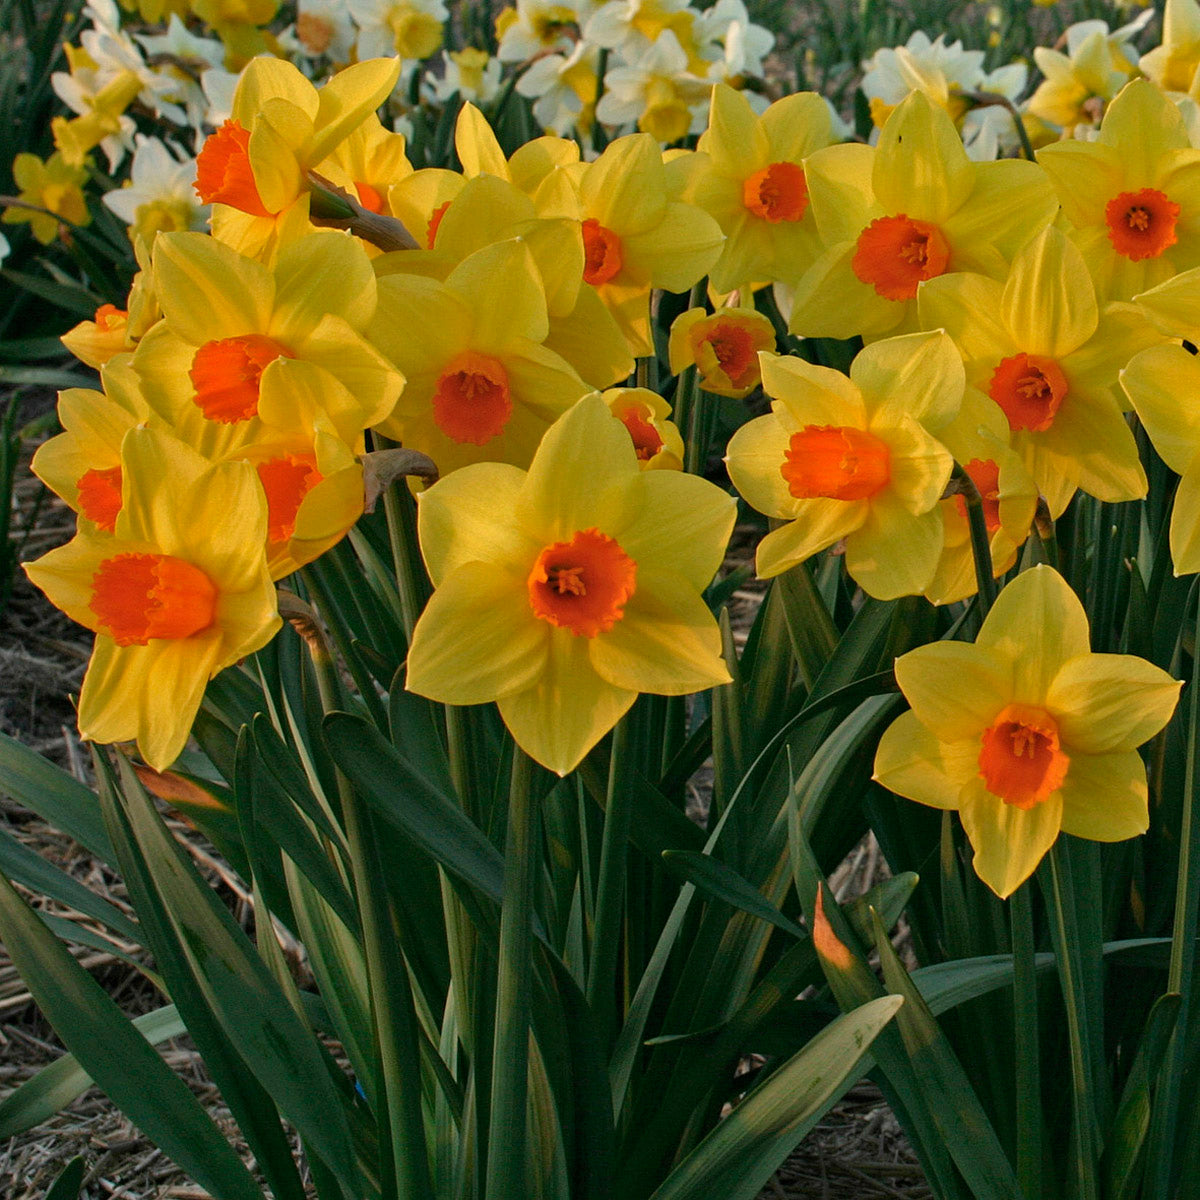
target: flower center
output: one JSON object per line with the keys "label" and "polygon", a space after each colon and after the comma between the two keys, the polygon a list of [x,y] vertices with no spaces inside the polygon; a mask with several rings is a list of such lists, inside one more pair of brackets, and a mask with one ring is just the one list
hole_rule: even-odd
{"label": "flower center", "polygon": [[354,186],[361,206],[374,213],[381,214],[385,212],[385,200],[379,191],[367,182],[355,182]]}
{"label": "flower center", "polygon": [[990,396],[1004,412],[1012,430],[1044,431],[1050,428],[1068,391],[1066,376],[1057,362],[1045,357],[1021,353],[1003,359],[994,371],[988,390]]}
{"label": "flower center", "polygon": [[630,435],[639,461],[646,462],[662,450],[663,440],[649,419],[644,408],[636,402],[613,414],[624,424]]}
{"label": "flower center", "polygon": [[208,419],[225,424],[230,424],[249,419],[257,414],[261,374],[266,366],[279,357],[294,357],[282,345],[263,335],[251,334],[207,342],[196,350],[188,375],[195,390],[194,401]]}
{"label": "flower center", "polygon": [[809,197],[804,170],[792,162],[776,162],[749,176],[743,183],[743,205],[751,213],[771,223],[801,221],[807,209]]}
{"label": "flower center", "polygon": [[101,627],[119,646],[146,645],[150,639],[184,639],[209,628],[214,621],[217,593],[215,585],[205,572],[187,561],[169,555],[140,553],[125,553],[102,561],[93,577],[90,607]]}
{"label": "flower center", "polygon": [[540,553],[527,582],[531,607],[535,616],[579,636],[593,637],[612,628],[624,615],[624,606],[635,591],[636,564],[614,539],[592,528],[577,532],[569,541],[550,544]]}
{"label": "flower center", "polygon": [[311,456],[286,455],[257,464],[257,473],[265,493],[268,506],[268,541],[272,544],[286,541],[293,536],[299,508],[305,497],[323,478]]}
{"label": "flower center", "polygon": [[502,432],[511,416],[513,409],[507,372],[500,360],[472,351],[465,351],[453,360],[439,377],[432,400],[434,419],[440,430],[456,442],[484,445]]}
{"label": "flower center", "polygon": [[424,11],[417,5],[401,1],[387,12],[386,20],[393,33],[394,48],[399,57],[406,59],[424,59],[434,54],[441,44],[443,33],[442,23],[433,15]]}
{"label": "flower center", "polygon": [[919,282],[941,275],[947,269],[950,253],[949,245],[938,226],[902,215],[877,218],[860,233],[851,267],[859,280],[872,286],[879,295],[890,300],[907,301],[916,297]]}
{"label": "flower center", "polygon": [[264,206],[253,174],[248,151],[250,133],[238,121],[226,120],[222,126],[207,138],[197,158],[195,190],[203,204],[222,203],[255,216],[268,216],[272,215]]}
{"label": "flower center", "polygon": [[582,224],[585,258],[583,279],[595,287],[608,282],[620,272],[623,262],[621,241],[617,234],[603,226],[595,218],[587,218]]}
{"label": "flower center", "polygon": [[112,303],[106,303],[97,308],[93,319],[98,331],[106,333],[124,329],[127,323],[128,315],[126,311],[117,309]]}
{"label": "flower center", "polygon": [[122,505],[122,470],[120,466],[106,469],[89,469],[77,481],[78,501],[81,514],[88,520],[93,521],[103,532],[112,533]]}
{"label": "flower center", "polygon": [[780,470],[792,496],[800,499],[827,498],[842,500],[863,500],[881,490],[890,481],[890,453],[886,443],[869,432],[852,427],[809,425],[791,436]]}
{"label": "flower center", "polygon": [[1022,809],[1029,809],[1045,800],[1063,784],[1070,762],[1069,756],[1060,748],[1057,722],[1042,708],[1019,704],[1009,704],[1001,711],[992,725],[983,732],[978,760],[979,773],[989,791],[1006,803]]}
{"label": "flower center", "polygon": [[1134,261],[1158,256],[1177,241],[1176,224],[1181,207],[1157,189],[1144,188],[1137,192],[1121,193],[1108,202],[1105,211],[1109,240],[1117,252]]}
{"label": "flower center", "polygon": [[434,248],[435,239],[442,220],[451,202],[447,201],[437,207],[432,213],[428,223],[426,235],[426,248],[430,250]]}
{"label": "flower center", "polygon": [[[980,494],[985,525],[989,535],[993,533],[1000,527],[999,496],[999,468],[997,463],[991,460],[972,459],[963,467]],[[953,497],[956,506],[963,520],[968,519],[965,497],[960,494]]]}
{"label": "flower center", "polygon": [[711,375],[713,366],[718,367],[736,388],[750,387],[758,380],[758,364],[755,341],[750,330],[734,321],[719,321],[702,336],[696,348],[699,366],[703,375]]}

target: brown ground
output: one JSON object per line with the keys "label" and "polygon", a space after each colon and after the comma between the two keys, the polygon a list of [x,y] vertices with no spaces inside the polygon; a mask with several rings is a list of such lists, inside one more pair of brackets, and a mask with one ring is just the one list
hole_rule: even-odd
{"label": "brown ground", "polygon": [[[81,1154],[88,1165],[81,1200],[207,1200],[207,1196],[141,1135],[97,1089],[91,1089],[52,1120],[0,1146],[0,1196],[7,1200],[41,1200],[55,1177],[72,1158]],[[56,611],[20,575],[8,610],[0,614],[0,730],[25,742],[83,778],[86,772],[68,696],[77,693],[90,649],[88,635]],[[863,1081],[832,1111],[765,1189],[760,1200],[923,1200],[931,1194],[894,1118],[873,1086]],[[0,1098],[63,1052],[0,945]],[[70,840],[6,798],[0,796],[0,826],[116,905],[127,907],[121,883]],[[16,503],[29,528],[22,557],[33,559],[71,536],[71,514],[58,502],[45,497],[36,481],[25,473],[17,486]],[[133,968],[93,950],[75,948],[80,959],[131,1017],[161,1006],[163,999]],[[237,1131],[190,1043],[183,1037],[165,1047],[165,1058],[191,1087],[236,1145]],[[237,883],[209,847],[181,822],[175,828],[239,917],[248,924],[253,914]],[[882,867],[873,846],[862,845],[832,880],[839,895],[858,894]],[[750,590],[738,594],[735,609],[743,628],[752,617],[758,597]],[[46,404],[35,396],[31,411]]]}

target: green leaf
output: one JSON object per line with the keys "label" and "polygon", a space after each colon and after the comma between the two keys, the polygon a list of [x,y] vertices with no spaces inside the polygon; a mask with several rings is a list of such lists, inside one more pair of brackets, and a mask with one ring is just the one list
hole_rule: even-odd
{"label": "green leaf", "polygon": [[806,931],[790,919],[733,869],[710,855],[683,850],[663,851],[662,858],[667,868],[680,879],[691,883],[710,896],[763,920],[797,938],[807,937]]}
{"label": "green leaf", "polygon": [[82,1156],[75,1156],[58,1175],[45,1196],[45,1200],[78,1200],[79,1192],[82,1185],[85,1173],[85,1162]]}
{"label": "green leaf", "polygon": [[173,1073],[102,989],[47,929],[4,878],[0,876],[0,935],[16,968],[48,1021],[93,1079],[140,1129],[203,1187],[224,1200],[262,1200],[262,1193],[232,1148],[180,1078]]}
{"label": "green leaf", "polygon": [[814,584],[809,566],[805,562],[778,576],[771,589],[780,595],[793,654],[799,666],[801,677],[806,687],[811,688],[838,645],[838,634],[828,610]]}
{"label": "green leaf", "polygon": [[385,821],[400,829],[457,878],[499,903],[503,896],[503,860],[496,848],[464,814],[463,810],[395,749],[369,722],[350,714],[333,712],[325,718],[324,727],[328,747],[339,767],[359,786],[364,797]]}
{"label": "green leaf", "polygon": [[[73,1053],[65,1053],[18,1087],[0,1102],[0,1140],[7,1139],[38,1125],[71,1103],[93,1085],[93,1078],[81,1065]],[[154,1045],[186,1033],[186,1028],[174,1005],[168,1005],[133,1019],[133,1025],[149,1044]]]}
{"label": "green leaf", "polygon": [[753,1200],[775,1170],[857,1076],[869,1046],[904,1003],[898,996],[883,996],[841,1016],[743,1100],[668,1176],[651,1200]]}
{"label": "green leaf", "polygon": [[87,849],[90,854],[110,866],[114,863],[112,848],[101,819],[95,794],[44,757],[10,737],[0,733],[0,790]]}

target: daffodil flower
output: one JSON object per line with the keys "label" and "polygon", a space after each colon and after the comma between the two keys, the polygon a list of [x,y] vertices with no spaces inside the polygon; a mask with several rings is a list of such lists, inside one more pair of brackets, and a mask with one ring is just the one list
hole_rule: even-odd
{"label": "daffodil flower", "polygon": [[1019,246],[1050,223],[1056,210],[1053,192],[1035,164],[1017,160],[971,163],[949,115],[916,91],[897,107],[884,126],[877,149],[859,145],[831,146],[810,156],[804,165],[815,222],[825,246],[824,252],[796,284],[789,329],[799,336],[848,338],[860,334],[868,340],[917,328],[916,299],[920,283],[952,271],[972,271],[1001,278]]}
{"label": "daffodil flower", "polygon": [[961,360],[948,335],[939,332],[888,339],[865,348],[852,363],[849,376],[790,357],[760,356],[764,390],[773,400],[771,413],[742,425],[729,442],[726,462],[735,487],[755,509],[784,522],[759,544],[756,563],[759,577],[772,577],[844,539],[847,570],[866,591],[880,600],[921,593],[929,586],[944,545],[944,522],[938,506],[953,468],[952,455],[933,435],[956,416],[965,390]]}
{"label": "daffodil flower", "polygon": [[125,498],[111,535],[83,526],[73,541],[26,565],[27,574],[61,610],[98,635],[80,696],[79,727],[83,738],[103,743],[136,739],[144,759],[158,771],[167,768],[182,751],[208,681],[219,671],[264,645],[281,625],[264,552],[268,506],[252,467],[244,463],[210,464],[164,431],[140,428],[127,433],[122,456]]}
{"label": "daffodil flower", "polygon": [[530,756],[561,775],[569,772],[630,707],[639,692],[682,695],[728,681],[718,628],[700,594],[720,564],[737,508],[722,490],[695,476],[673,471],[641,471],[632,441],[598,395],[582,399],[547,432],[528,472],[498,462],[467,466],[420,495],[419,529],[422,552],[436,591],[416,626],[408,660],[408,688],[446,704],[495,702],[515,740]]}
{"label": "daffodil flower", "polygon": [[1119,841],[1144,832],[1149,826],[1146,772],[1136,748],[1161,730],[1173,714],[1181,684],[1147,661],[1128,655],[1090,653],[1088,619],[1077,597],[1058,573],[1042,564],[1022,574],[1004,589],[982,626],[975,644],[945,641],[923,646],[895,660],[896,678],[911,708],[885,731],[877,752],[874,779],[898,794],[936,808],[958,810],[974,852],[974,867],[981,879],[1001,897],[1009,896],[1034,870],[1061,832],[1096,841]]}
{"label": "daffodil flower", "polygon": [[684,443],[678,427],[670,420],[671,408],[665,399],[649,389],[638,387],[610,388],[601,394],[612,414],[626,427],[634,446],[642,470],[667,469],[682,470]]}
{"label": "daffodil flower", "polygon": [[710,315],[703,307],[684,312],[672,323],[668,351],[671,370],[677,374],[689,365],[695,365],[699,371],[704,389],[715,394],[743,398],[760,383],[759,356],[760,351],[773,351],[776,343],[774,327],[767,318],[752,308],[723,308]]}

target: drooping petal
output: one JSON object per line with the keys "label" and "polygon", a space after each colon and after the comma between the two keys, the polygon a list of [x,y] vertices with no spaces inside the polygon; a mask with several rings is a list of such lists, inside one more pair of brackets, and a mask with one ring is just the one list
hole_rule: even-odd
{"label": "drooping petal", "polygon": [[531,687],[502,697],[497,701],[502,718],[520,747],[534,759],[562,776],[570,772],[632,705],[638,693],[613,686],[596,673],[590,662],[587,638],[577,636],[562,628],[551,632],[547,665]]}
{"label": "drooping petal", "polygon": [[1062,826],[1063,804],[1061,792],[1056,792],[1030,809],[1023,809],[1006,803],[986,790],[982,779],[974,779],[964,787],[960,816],[974,851],[973,866],[980,878],[1003,900],[1031,875],[1057,838]]}
{"label": "drooping petal", "polygon": [[933,807],[952,810],[958,808],[965,780],[975,771],[979,749],[977,741],[942,742],[910,711],[900,715],[883,734],[876,753],[873,778],[883,786],[904,797]]}
{"label": "drooping petal", "polygon": [[1149,825],[1147,780],[1144,763],[1136,751],[1101,754],[1080,754],[1073,756],[1061,789],[1063,831],[1075,836],[1102,842],[1119,841],[1145,833]]}
{"label": "drooping petal", "polygon": [[466,561],[443,577],[416,625],[408,657],[407,689],[443,703],[463,705],[488,702],[529,687],[548,666],[552,628],[531,612],[525,580],[510,570],[490,562]]}
{"label": "drooping petal", "polygon": [[760,578],[770,578],[824,550],[861,527],[869,515],[867,503],[860,501],[843,501],[831,499],[810,499],[796,502],[796,519],[768,533],[759,544],[756,556],[756,572]]}

